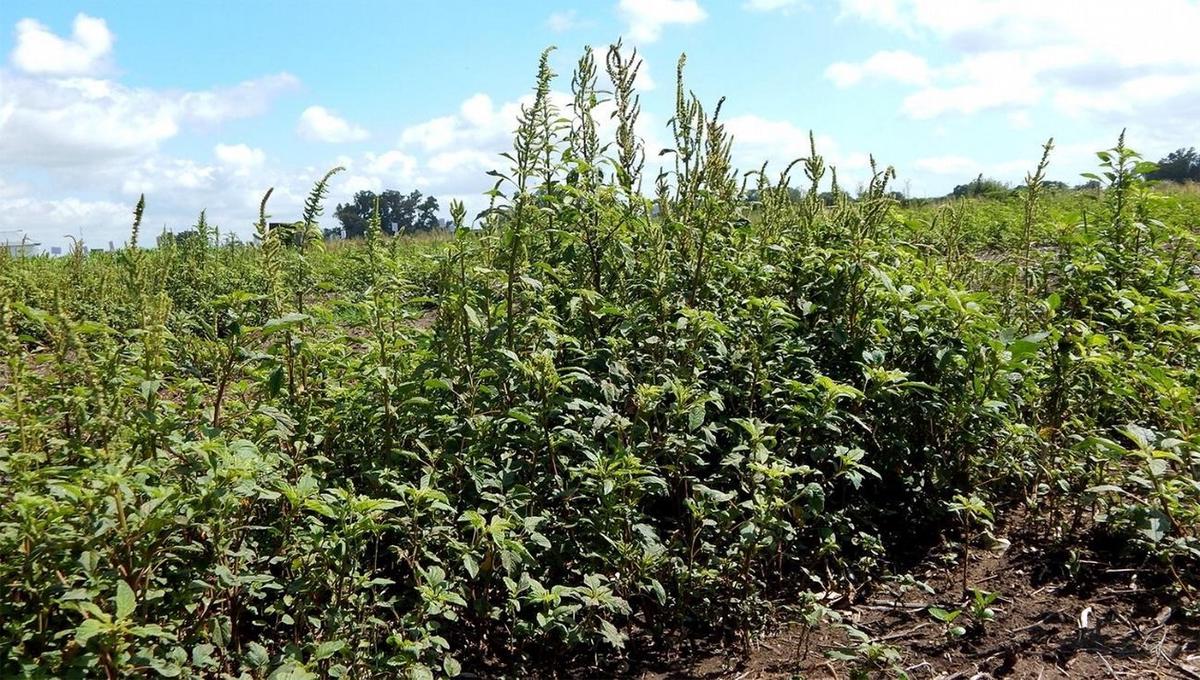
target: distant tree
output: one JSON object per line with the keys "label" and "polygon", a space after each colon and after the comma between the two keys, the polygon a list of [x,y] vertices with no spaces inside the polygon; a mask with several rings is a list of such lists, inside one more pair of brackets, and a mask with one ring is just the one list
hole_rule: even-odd
{"label": "distant tree", "polygon": [[1176,149],[1159,161],[1157,170],[1146,175],[1148,179],[1163,180],[1177,182],[1200,181],[1200,155],[1194,147]]}
{"label": "distant tree", "polygon": [[200,232],[195,229],[190,229],[178,232],[171,232],[165,231],[159,234],[156,242],[158,247],[164,247],[171,246],[182,249],[199,249],[203,243],[203,238]]}
{"label": "distant tree", "polygon": [[198,249],[204,246],[204,240],[200,232],[194,229],[190,229],[178,233],[174,235],[175,246],[185,249]]}
{"label": "distant tree", "polygon": [[956,198],[960,198],[974,196],[997,196],[1009,193],[1009,186],[1005,183],[995,179],[985,178],[981,173],[976,179],[966,184],[957,185],[952,192],[951,195]]}
{"label": "distant tree", "polygon": [[[378,195],[382,230],[389,235],[425,232],[439,228],[440,224],[437,214],[439,208],[437,198],[426,196],[415,190],[407,194],[394,190],[386,190]],[[336,206],[335,214],[341,225],[341,235],[347,238],[361,237],[365,234],[368,223],[375,210],[376,193],[369,191],[356,192],[351,203]]]}

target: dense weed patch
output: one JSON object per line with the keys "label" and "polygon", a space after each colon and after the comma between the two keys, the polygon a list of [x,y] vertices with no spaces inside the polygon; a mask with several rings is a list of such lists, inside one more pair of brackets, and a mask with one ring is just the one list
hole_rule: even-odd
{"label": "dense weed patch", "polygon": [[[637,135],[636,56],[614,45],[599,65],[587,50],[572,76],[570,106],[556,108],[545,55],[488,209],[473,226],[455,204],[453,239],[424,242],[383,236],[377,219],[358,245],[326,248],[316,227],[331,172],[315,185],[303,219],[287,237],[271,232],[265,195],[254,244],[215,246],[201,214],[198,239],[150,250],[139,248],[140,203],[130,241],[119,253],[0,261],[0,334],[5,360],[0,401],[0,675],[38,677],[142,674],[281,678],[457,675],[463,667],[531,668],[553,656],[619,657],[631,635],[754,631],[780,598],[809,602],[814,617],[885,573],[914,542],[954,541],[964,562],[988,539],[996,511],[1017,501],[1057,518],[1067,539],[1094,526],[1168,575],[1183,608],[1196,608],[1199,506],[1196,372],[1200,358],[1194,197],[1160,195],[1144,176],[1153,169],[1124,144],[1100,153],[1103,193],[1050,194],[1041,188],[1051,150],[1015,196],[905,206],[890,193],[891,168],[878,168],[856,196],[844,191],[817,151],[780,173],[735,171],[720,114],[686,93],[681,58],[668,171],[645,177],[646,150]],[[611,111],[613,139],[599,132]]]}

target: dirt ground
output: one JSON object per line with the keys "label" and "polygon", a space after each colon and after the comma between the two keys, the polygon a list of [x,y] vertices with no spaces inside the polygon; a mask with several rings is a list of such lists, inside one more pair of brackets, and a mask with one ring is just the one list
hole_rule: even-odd
{"label": "dirt ground", "polygon": [[[1051,542],[1034,522],[1018,517],[998,533],[1008,538],[997,550],[973,550],[965,578],[969,586],[999,594],[991,606],[995,617],[977,626],[970,619],[969,595],[963,594],[963,570],[932,552],[912,573],[914,580],[889,580],[854,604],[836,608],[843,621],[868,634],[873,643],[893,648],[894,659],[874,664],[833,659],[829,654],[853,645],[842,628],[824,623],[811,629],[799,623],[784,623],[736,649],[715,647],[669,652],[623,668],[573,673],[573,677],[625,677],[653,680],[697,679],[746,680],[773,678],[856,678],[899,677],[956,680],[1000,678],[1176,678],[1200,680],[1200,629],[1177,610],[1179,600],[1161,574],[1107,554],[1093,541],[1077,547],[1074,574],[1068,579],[1069,552],[1045,547]],[[929,607],[964,611],[951,625],[962,625],[967,631],[958,637],[948,634],[950,626],[931,616]]]}

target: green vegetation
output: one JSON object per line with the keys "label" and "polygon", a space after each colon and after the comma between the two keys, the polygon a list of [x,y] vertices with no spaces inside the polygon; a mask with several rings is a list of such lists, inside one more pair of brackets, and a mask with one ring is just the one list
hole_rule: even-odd
{"label": "green vegetation", "polygon": [[[816,593],[852,593],[890,572],[897,556],[947,540],[966,565],[1006,511],[1021,505],[1049,520],[1066,546],[1096,531],[1166,580],[1182,610],[1196,613],[1200,549],[1200,434],[1196,430],[1200,326],[1194,193],[1159,193],[1125,139],[1100,155],[1102,192],[1048,192],[1044,179],[1052,148],[1017,193],[902,207],[890,192],[891,168],[877,168],[859,196],[841,190],[817,150],[783,172],[736,172],[719,112],[687,95],[680,75],[667,173],[647,178],[637,124],[636,57],[612,47],[599,68],[588,50],[571,78],[572,106],[555,109],[546,58],[478,231],[453,204],[454,233],[441,238],[388,238],[376,207],[360,241],[324,243],[316,226],[330,175],[318,182],[292,234],[274,233],[265,196],[254,243],[218,246],[202,215],[194,237],[139,248],[140,202],[129,243],[120,252],[0,261],[0,496],[0,677],[423,677],[526,672],[552,660],[612,661],[650,635],[754,632],[782,602],[809,602],[807,621],[837,620]],[[995,619],[994,594],[966,581],[960,610],[930,609],[954,638]],[[893,668],[898,652],[854,629],[844,658]],[[600,138],[602,100],[613,108],[613,140]]]}
{"label": "green vegetation", "polygon": [[419,191],[413,191],[407,194],[394,190],[386,190],[377,195],[370,191],[360,191],[355,194],[351,203],[337,206],[334,214],[340,222],[340,230],[330,230],[345,238],[361,238],[365,235],[372,217],[378,212],[382,231],[388,235],[430,232],[440,227],[437,215],[439,205],[435,197],[423,197]]}

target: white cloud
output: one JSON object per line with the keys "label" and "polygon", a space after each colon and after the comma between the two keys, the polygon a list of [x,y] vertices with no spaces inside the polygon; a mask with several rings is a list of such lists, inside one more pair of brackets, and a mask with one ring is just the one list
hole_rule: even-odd
{"label": "white cloud", "polygon": [[576,10],[562,11],[554,12],[547,18],[546,23],[547,27],[553,32],[560,33],[571,30],[579,26]]}
{"label": "white cloud", "polygon": [[[809,131],[788,121],[767,119],[753,114],[742,114],[726,120],[725,128],[733,137],[733,162],[744,170],[758,169],[764,161],[769,162],[768,175],[773,179],[794,160],[810,156],[811,150]],[[829,135],[814,135],[816,150],[825,160],[827,164],[837,168],[840,184],[845,188],[853,188],[856,182],[867,179],[870,156],[865,152],[845,150]],[[799,175],[798,170],[793,172],[793,183]],[[826,182],[832,177],[827,175]]]}
{"label": "white cloud", "polygon": [[314,105],[309,107],[302,112],[297,127],[298,134],[309,140],[333,143],[361,141],[367,139],[369,135],[366,130],[345,120],[326,108]]}
{"label": "white cloud", "polygon": [[77,198],[47,199],[28,196],[0,197],[0,231],[10,230],[27,232],[32,240],[40,242],[47,248],[61,243],[66,235],[76,236],[82,232],[91,246],[106,247],[108,239],[118,243],[127,237],[132,218],[132,204],[127,205],[107,200],[84,200]]}
{"label": "white cloud", "polygon": [[[207,192],[218,187],[219,168],[190,160],[155,156],[121,172],[121,191],[131,198],[140,194],[162,194],[156,200],[169,200],[168,195],[170,191]],[[110,177],[115,173],[104,173]]]}
{"label": "white cloud", "polygon": [[193,91],[129,86],[104,75],[110,68],[115,40],[104,20],[78,15],[71,38],[59,38],[31,19],[18,22],[10,69],[0,68],[0,164],[8,177],[22,180],[0,183],[0,228],[19,228],[48,244],[61,244],[63,235],[83,233],[91,246],[124,241],[128,234],[133,204],[140,193],[147,193],[146,234],[158,228],[187,228],[201,209],[209,207],[211,216],[245,235],[253,219],[258,201],[267,186],[277,185],[275,202],[289,213],[297,212],[310,180],[307,173],[289,176],[267,166],[265,152],[242,144],[217,144],[213,149],[214,163],[164,155],[161,146],[191,128],[212,128],[226,121],[263,114],[277,97],[298,87],[299,81],[288,73],[269,75],[233,85]]}
{"label": "white cloud", "polygon": [[61,38],[44,25],[33,19],[21,19],[16,26],[16,44],[11,56],[12,62],[16,68],[29,74],[48,75],[86,75],[93,74],[107,66],[114,42],[114,37],[103,20],[80,13],[74,19],[71,38]]}
{"label": "white cloud", "polygon": [[841,0],[841,16],[865,19],[889,28],[898,29],[907,29],[907,22],[901,15],[900,5],[903,0]]}
{"label": "white cloud", "polygon": [[933,157],[920,158],[913,162],[914,168],[921,171],[939,175],[956,175],[963,176],[976,174],[981,166],[976,160],[960,155],[946,155]]}
{"label": "white cloud", "polygon": [[620,0],[618,4],[618,13],[627,23],[627,34],[636,43],[651,43],[660,39],[664,25],[671,24],[694,24],[707,19],[707,13],[696,0]]}
{"label": "white cloud", "polygon": [[746,0],[743,5],[745,9],[758,12],[768,12],[781,10],[786,13],[798,8],[806,6],[805,0]]}
{"label": "white cloud", "polygon": [[399,150],[392,150],[378,155],[371,153],[365,154],[365,167],[368,172],[378,175],[389,176],[408,181],[412,177],[417,165],[417,159]]}
{"label": "white cloud", "polygon": [[879,51],[863,62],[858,64],[843,62],[837,62],[829,66],[825,72],[826,77],[831,80],[840,88],[846,88],[857,84],[865,79],[876,79],[912,85],[922,85],[929,82],[931,74],[930,69],[925,59],[906,51]]}
{"label": "white cloud", "polygon": [[0,91],[4,92],[5,103],[0,106],[0,165],[5,163],[49,167],[76,167],[94,165],[151,153],[163,142],[175,137],[185,125],[215,125],[222,121],[261,114],[275,96],[296,86],[298,80],[287,74],[269,76],[226,88],[184,93],[129,87],[112,80],[82,77],[60,78],[37,78],[0,71]]}
{"label": "white cloud", "polygon": [[203,91],[185,93],[180,97],[179,106],[190,119],[205,123],[218,123],[223,121],[260,115],[266,112],[273,100],[284,94],[297,90],[300,85],[300,80],[290,73],[284,72],[248,80],[231,87],[219,87]]}
{"label": "white cloud", "polygon": [[[982,160],[956,153],[919,158],[909,163],[902,164],[897,168],[902,177],[916,175],[922,191],[939,191],[943,193],[951,186],[967,182],[979,175],[1000,180],[1015,186],[1022,184],[1026,175],[1035,169],[1041,157],[1041,148],[1035,144],[1027,148],[1022,147],[1019,154],[1006,160]],[[1112,145],[1112,140],[1092,139],[1056,145],[1050,156],[1048,175],[1050,179],[1056,179],[1077,184],[1081,172],[1094,170],[1097,163],[1094,151]]]}
{"label": "white cloud", "polygon": [[[1145,0],[1141,3],[1095,2],[1083,7],[1076,3],[1029,0],[841,0],[842,16],[872,23],[908,35],[920,44],[936,44],[951,57],[929,67],[924,78],[908,81],[916,89],[903,100],[902,111],[917,120],[994,110],[1008,112],[1015,127],[1024,126],[1028,115],[1019,113],[1047,104],[1068,117],[1088,117],[1112,125],[1171,119],[1177,126],[1169,133],[1179,139],[1200,135],[1200,50],[1194,49],[1194,36],[1200,33],[1200,3],[1187,0]],[[887,53],[878,53],[859,64],[834,63],[826,73],[839,86],[849,86],[866,79]],[[1143,126],[1150,133],[1162,132],[1148,123]],[[1131,36],[1147,37],[1131,45]]]}
{"label": "white cloud", "polygon": [[227,145],[223,144],[217,144],[214,149],[214,154],[221,163],[232,168],[239,174],[246,174],[261,167],[265,160],[265,154],[263,150],[250,147],[244,144]]}

